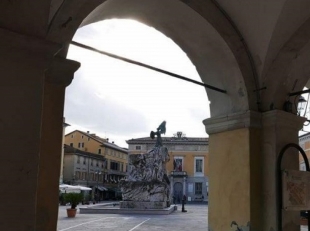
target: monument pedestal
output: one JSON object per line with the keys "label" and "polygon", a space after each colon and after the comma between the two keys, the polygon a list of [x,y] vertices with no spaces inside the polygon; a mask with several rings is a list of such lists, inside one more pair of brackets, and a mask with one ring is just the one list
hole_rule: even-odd
{"label": "monument pedestal", "polygon": [[167,201],[161,202],[156,201],[152,202],[133,201],[121,201],[120,204],[120,208],[135,209],[141,210],[146,209],[144,210],[151,209],[163,209],[168,207],[168,203]]}

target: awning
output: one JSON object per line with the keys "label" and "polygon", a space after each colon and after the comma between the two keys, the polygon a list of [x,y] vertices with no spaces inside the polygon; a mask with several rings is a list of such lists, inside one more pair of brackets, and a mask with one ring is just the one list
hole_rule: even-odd
{"label": "awning", "polygon": [[102,186],[96,186],[97,189],[101,191],[108,191],[108,189]]}
{"label": "awning", "polygon": [[92,189],[91,188],[79,185],[75,186],[77,187],[82,191],[91,191]]}
{"label": "awning", "polygon": [[75,192],[80,193],[82,191],[88,191],[92,190],[91,188],[83,186],[77,185],[72,185],[63,184],[59,185],[59,187],[60,191],[64,193],[65,191],[65,193],[70,192]]}

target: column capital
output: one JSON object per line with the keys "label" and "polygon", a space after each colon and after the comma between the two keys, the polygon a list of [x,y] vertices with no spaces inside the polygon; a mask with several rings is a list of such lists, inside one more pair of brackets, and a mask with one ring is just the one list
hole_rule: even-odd
{"label": "column capital", "polygon": [[57,84],[67,86],[71,83],[75,72],[80,67],[80,63],[72,60],[64,59],[66,58],[55,57],[53,61],[49,67],[46,71],[46,82],[53,84]]}
{"label": "column capital", "polygon": [[306,120],[306,118],[299,116],[296,115],[292,113],[287,112],[280,110],[274,110],[262,113],[262,126],[265,127],[274,126],[279,127],[277,126],[284,128],[284,127],[295,130],[300,130],[303,126],[303,124]]}
{"label": "column capital", "polygon": [[203,122],[206,128],[206,132],[209,134],[213,134],[222,132],[244,128],[254,127],[258,128],[261,127],[261,118],[262,116],[260,112],[250,111],[244,111],[246,112],[242,112],[231,114],[224,116],[206,119]]}

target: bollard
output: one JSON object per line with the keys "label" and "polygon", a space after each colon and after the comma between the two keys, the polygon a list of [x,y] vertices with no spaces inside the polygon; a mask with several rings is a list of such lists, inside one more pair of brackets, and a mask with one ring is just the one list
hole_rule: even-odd
{"label": "bollard", "polygon": [[187,210],[185,210],[184,206],[185,202],[185,201],[186,200],[182,199],[182,212],[187,212]]}

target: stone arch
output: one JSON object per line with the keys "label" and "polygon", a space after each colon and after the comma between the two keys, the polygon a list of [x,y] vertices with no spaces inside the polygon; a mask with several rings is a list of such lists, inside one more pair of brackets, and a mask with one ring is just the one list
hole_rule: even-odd
{"label": "stone arch", "polygon": [[258,94],[253,91],[258,87],[255,78],[255,70],[254,66],[251,62],[251,56],[241,35],[225,13],[214,1],[183,1],[176,0],[159,2],[154,0],[141,3],[141,0],[123,1],[125,0],[92,1],[92,3],[81,1],[77,4],[76,1],[69,0],[64,2],[52,19],[48,34],[48,39],[65,44],[65,48],[58,54],[62,56],[66,56],[68,44],[72,38],[77,28],[97,21],[112,18],[128,18],[135,19],[145,24],[153,27],[172,39],[188,56],[196,68],[203,82],[227,90],[228,94],[222,94],[211,90],[207,90],[208,97],[211,102],[211,116],[219,116],[242,111],[250,110],[257,110],[257,104],[259,100]]}

